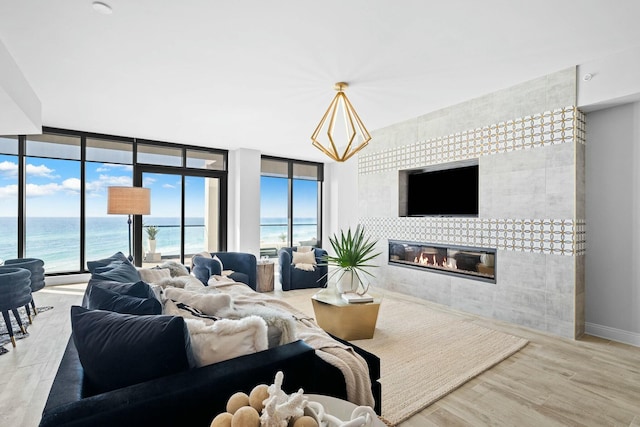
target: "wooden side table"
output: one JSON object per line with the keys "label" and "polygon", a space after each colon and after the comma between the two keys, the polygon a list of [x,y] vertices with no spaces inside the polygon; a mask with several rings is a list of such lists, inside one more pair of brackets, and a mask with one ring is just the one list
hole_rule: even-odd
{"label": "wooden side table", "polygon": [[331,334],[348,341],[352,340],[367,339],[373,338],[379,310],[381,298],[373,294],[374,302],[364,303],[349,303],[343,300],[341,296],[333,286],[320,291],[312,296],[312,303],[317,323],[322,329]]}
{"label": "wooden side table", "polygon": [[274,262],[266,262],[260,261],[257,265],[257,292],[270,292],[274,290]]}

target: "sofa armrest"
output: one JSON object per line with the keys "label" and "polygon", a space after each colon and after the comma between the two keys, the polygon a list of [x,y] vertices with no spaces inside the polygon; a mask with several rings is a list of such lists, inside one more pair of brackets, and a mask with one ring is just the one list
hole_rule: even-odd
{"label": "sofa armrest", "polygon": [[352,347],[356,353],[360,355],[367,363],[369,370],[369,375],[372,387],[372,391],[375,401],[375,410],[377,414],[381,414],[381,384],[379,380],[381,376],[380,365],[380,358],[376,355],[365,350],[347,341],[335,336],[328,334],[334,339],[344,344]]}
{"label": "sofa armrest", "polygon": [[291,289],[291,271],[292,267],[291,265],[292,261],[292,257],[290,253],[285,249],[280,249],[278,253],[278,263],[279,273],[282,289],[286,291]]}
{"label": "sofa armrest", "polygon": [[315,351],[301,340],[282,346],[153,380],[105,393],[83,398],[79,395],[82,382],[77,376],[80,362],[69,347],[54,381],[49,398],[44,409],[40,427],[57,426],[91,427],[111,425],[121,427],[146,425],[163,426],[187,425],[208,427],[215,415],[225,411],[226,402],[233,393],[240,391],[248,393],[258,384],[272,384],[277,372],[284,371],[283,389],[290,394],[300,388],[310,389],[314,383],[308,371],[315,358]]}

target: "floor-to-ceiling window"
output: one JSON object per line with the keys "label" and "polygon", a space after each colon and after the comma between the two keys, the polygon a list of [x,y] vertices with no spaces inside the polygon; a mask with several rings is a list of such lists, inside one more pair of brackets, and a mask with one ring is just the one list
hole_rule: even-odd
{"label": "floor-to-ceiling window", "polygon": [[54,273],[77,271],[80,265],[81,231],[81,142],[80,137],[49,133],[41,135],[29,135],[26,140],[25,175],[25,190],[26,196],[24,213],[25,223],[24,256],[42,259],[45,263],[47,272]]}
{"label": "floor-to-ceiling window", "polygon": [[194,253],[204,250],[225,250],[227,234],[222,232],[226,224],[226,151],[151,141],[138,142],[131,138],[49,128],[45,128],[42,135],[0,136],[0,227],[0,259],[23,257],[36,257],[44,260],[46,274],[69,273],[86,271],[86,261],[107,257],[118,251],[128,254],[128,228],[126,215],[107,215],[107,188],[111,186],[143,186],[143,178],[152,190],[152,214],[144,217],[134,216],[134,255],[138,265],[149,250],[143,224],[167,226],[158,236],[159,260],[172,259],[184,261]]}
{"label": "floor-to-ceiling window", "polygon": [[261,256],[275,256],[279,247],[300,245],[311,246],[320,246],[321,227],[320,214],[322,195],[323,164],[270,157],[264,156],[261,161],[261,180],[260,195],[261,199],[260,226]]}
{"label": "floor-to-ceiling window", "polygon": [[85,262],[107,257],[118,251],[128,254],[128,229],[125,217],[118,215],[107,215],[107,188],[111,186],[133,186],[133,145],[129,142],[98,138],[86,138],[85,185],[85,196],[84,200],[85,212],[85,243],[84,248]]}
{"label": "floor-to-ceiling window", "polygon": [[18,254],[18,229],[19,171],[20,167],[18,154],[19,144],[18,137],[8,136],[4,137],[0,137],[0,227],[2,237],[0,247],[0,260],[16,258]]}
{"label": "floor-to-ceiling window", "polygon": [[142,232],[142,245],[145,249],[144,262],[149,263],[167,259],[176,260],[189,265],[191,256],[202,251],[215,252],[226,246],[225,235],[221,230],[226,224],[224,215],[219,214],[225,205],[226,197],[223,192],[225,175],[221,173],[225,168],[225,157],[219,153],[214,153],[203,150],[190,149],[184,152],[174,147],[161,147],[145,144],[137,144],[139,179],[144,187],[151,189],[151,214],[143,216],[143,229],[153,226],[157,228],[155,252],[151,253],[147,233]]}

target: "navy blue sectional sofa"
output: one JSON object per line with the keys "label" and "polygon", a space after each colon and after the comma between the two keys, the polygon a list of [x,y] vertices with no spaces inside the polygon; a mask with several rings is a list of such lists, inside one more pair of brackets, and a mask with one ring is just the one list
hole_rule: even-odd
{"label": "navy blue sectional sofa", "polygon": [[[272,384],[278,370],[284,373],[283,389],[290,393],[302,388],[306,393],[314,393],[346,398],[346,385],[342,372],[316,356],[314,349],[301,340],[198,368],[189,368],[184,355],[189,344],[179,328],[183,318],[150,314],[139,315],[72,307],[72,332],[53,383],[42,416],[40,427],[60,426],[81,427],[118,426],[175,426],[208,427],[215,415],[225,411],[225,403],[232,394],[239,391],[250,392],[256,384]],[[126,260],[104,265],[93,265],[91,281],[87,291],[94,287],[103,288],[107,282],[113,291],[99,293],[99,302],[92,302],[94,298],[84,298],[85,304],[117,309],[125,306],[127,310],[156,311],[155,305],[147,303],[142,285],[126,283],[131,281],[131,266]],[[380,362],[378,357],[357,347],[352,346],[368,362],[373,394],[376,400],[376,410],[380,414]],[[158,353],[158,342],[152,342],[150,324],[156,329],[172,329],[172,344],[161,342],[163,346]],[[132,332],[122,332],[122,326],[143,325]],[[113,283],[123,282],[122,288],[113,287]],[[143,296],[128,297],[126,293],[136,293]],[[95,334],[95,328],[103,328],[99,335]],[[87,339],[90,329],[94,340]],[[175,357],[166,354],[173,351]],[[109,265],[117,267],[110,270]]]}

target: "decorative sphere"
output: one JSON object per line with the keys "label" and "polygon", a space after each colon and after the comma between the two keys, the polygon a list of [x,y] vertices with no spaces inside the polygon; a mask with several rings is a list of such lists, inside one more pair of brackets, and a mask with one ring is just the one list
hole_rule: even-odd
{"label": "decorative sphere", "polygon": [[293,425],[293,427],[319,427],[318,424],[315,419],[310,416],[303,416],[299,418],[298,418]]}
{"label": "decorative sphere", "polygon": [[231,423],[231,427],[260,427],[260,417],[257,411],[253,407],[249,406],[245,406],[238,409],[233,416]]}
{"label": "decorative sphere", "polygon": [[225,413],[221,413],[215,417],[212,421],[210,425],[210,427],[231,427],[232,420],[233,416],[232,414],[228,412],[223,412]]}
{"label": "decorative sphere", "polygon": [[264,407],[263,401],[269,397],[268,390],[268,386],[264,384],[260,384],[253,388],[249,395],[249,402],[250,406],[257,410],[260,414]]}
{"label": "decorative sphere", "polygon": [[240,408],[245,406],[249,406],[249,397],[246,393],[242,392],[237,392],[232,395],[229,399],[227,403],[226,408],[227,412],[234,414]]}

